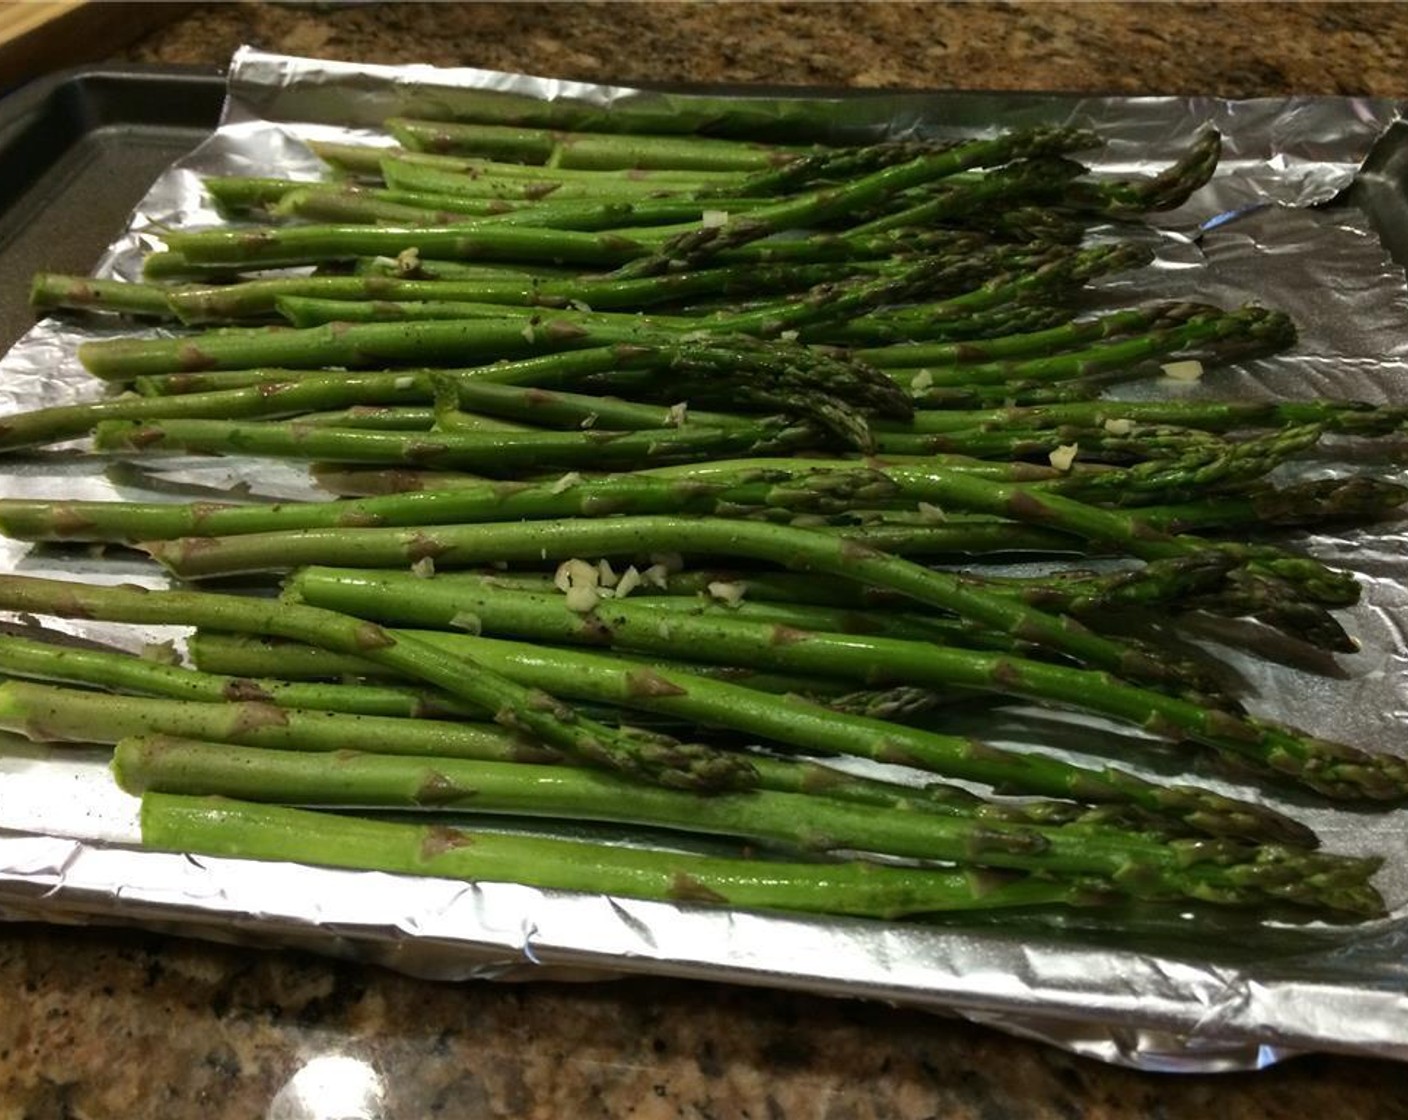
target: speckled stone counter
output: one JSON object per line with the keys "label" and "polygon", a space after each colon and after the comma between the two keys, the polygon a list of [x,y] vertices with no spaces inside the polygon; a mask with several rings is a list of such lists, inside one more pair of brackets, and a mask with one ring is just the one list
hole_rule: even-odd
{"label": "speckled stone counter", "polygon": [[[416,1118],[524,1118],[661,1117],[860,1120],[884,1117],[996,1120],[1191,1118],[1408,1117],[1404,1066],[1313,1056],[1257,1074],[1163,1078],[1109,1067],[958,1021],[839,1000],[683,982],[432,984],[375,969],[293,954],[264,953],[146,935],[24,925],[0,930],[0,1120],[127,1117]],[[373,61],[474,65],[585,79],[1222,94],[1349,93],[1408,96],[1408,22],[1400,5],[1252,4],[753,4],[279,5],[239,3],[198,7],[126,52],[126,60],[221,65],[241,42],[292,53]]]}
{"label": "speckled stone counter", "polygon": [[371,62],[470,65],[584,80],[776,83],[869,87],[1090,90],[1124,93],[1200,93],[1242,97],[1295,92],[1403,94],[1408,88],[1408,40],[1402,8],[1395,4],[1130,3],[853,3],[849,4],[671,3],[274,5],[255,3],[206,5],[127,52],[135,60],[221,64],[241,42],[313,57],[355,58]]}

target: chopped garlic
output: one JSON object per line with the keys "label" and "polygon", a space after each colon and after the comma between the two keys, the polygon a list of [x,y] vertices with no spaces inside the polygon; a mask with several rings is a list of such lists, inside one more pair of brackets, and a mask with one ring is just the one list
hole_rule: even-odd
{"label": "chopped garlic", "polygon": [[569,299],[568,306],[574,310],[585,313],[590,313],[592,309],[589,304],[579,299]]}
{"label": "chopped garlic", "polygon": [[707,589],[708,593],[711,597],[724,603],[730,607],[736,608],[741,602],[746,591],[746,584],[739,582],[728,582],[716,581],[708,584]]}
{"label": "chopped garlic", "polygon": [[663,619],[658,623],[657,630],[657,635],[663,640],[667,641],[671,640],[672,630],[669,620]]}
{"label": "chopped garlic", "polygon": [[1060,471],[1070,471],[1079,451],[1078,443],[1060,446],[1049,454],[1050,465]]}
{"label": "chopped garlic", "polygon": [[482,632],[482,621],[479,615],[469,612],[458,612],[450,619],[450,624],[453,628],[461,630],[478,637]]}
{"label": "chopped garlic", "polygon": [[619,578],[606,558],[598,561],[598,587],[614,588],[619,583]]}
{"label": "chopped garlic", "polygon": [[781,331],[778,337],[781,341],[788,342],[796,342],[799,337],[798,331],[794,330]]}
{"label": "chopped garlic", "polygon": [[928,502],[920,501],[917,506],[921,520],[925,523],[936,524],[946,521],[946,515],[942,509]]}
{"label": "chopped garlic", "polygon": [[729,212],[718,210],[704,210],[701,215],[702,225],[705,229],[721,228],[729,222]]}
{"label": "chopped garlic", "polygon": [[411,569],[412,574],[419,578],[427,579],[432,578],[435,574],[435,567],[433,558],[428,555],[419,559],[412,564]]}
{"label": "chopped garlic", "polygon": [[641,575],[633,564],[622,574],[614,589],[616,598],[624,598],[637,588],[642,582]]}
{"label": "chopped garlic", "polygon": [[573,471],[562,476],[551,485],[550,492],[555,495],[562,493],[583,481],[582,475],[579,472]]}
{"label": "chopped garlic", "polygon": [[400,376],[394,379],[394,386],[396,390],[404,390],[411,389],[415,384],[415,378],[412,376]]}
{"label": "chopped garlic", "polygon": [[669,407],[665,422],[668,427],[682,427],[686,423],[688,402],[680,402]]}
{"label": "chopped garlic", "polygon": [[569,593],[574,589],[583,587],[595,589],[598,584],[600,573],[596,566],[577,557],[561,562],[554,574],[554,585],[563,592]]}
{"label": "chopped garlic", "polygon": [[410,247],[398,253],[395,259],[395,264],[398,271],[404,273],[413,273],[419,270],[420,264],[418,248]]}
{"label": "chopped garlic", "polygon": [[1125,418],[1107,419],[1102,426],[1108,434],[1118,436],[1127,436],[1134,430],[1134,421]]}
{"label": "chopped garlic", "polygon": [[572,587],[565,595],[565,604],[570,611],[581,614],[590,613],[598,604],[601,598],[594,586],[577,585]]}
{"label": "chopped garlic", "polygon": [[1202,363],[1196,359],[1166,363],[1161,366],[1164,375],[1174,380],[1189,382],[1196,382],[1202,377],[1204,370]]}
{"label": "chopped garlic", "polygon": [[913,392],[917,394],[925,392],[933,386],[933,375],[931,371],[927,369],[921,369],[912,379],[910,385]]}
{"label": "chopped garlic", "polygon": [[581,422],[579,427],[585,430],[593,428],[597,423],[599,418],[597,413],[591,411]]}
{"label": "chopped garlic", "polygon": [[536,339],[533,322],[529,321],[524,327],[520,333],[530,345],[534,343]]}
{"label": "chopped garlic", "polygon": [[656,562],[646,569],[642,574],[643,581],[662,590],[668,589],[668,580],[669,570],[667,566]]}

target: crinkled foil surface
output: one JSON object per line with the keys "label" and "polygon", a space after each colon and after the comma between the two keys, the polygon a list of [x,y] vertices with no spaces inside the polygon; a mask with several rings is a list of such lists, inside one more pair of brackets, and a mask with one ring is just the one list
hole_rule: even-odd
{"label": "crinkled foil surface", "polygon": [[[0,915],[60,922],[130,923],[241,943],[298,945],[443,979],[658,973],[872,998],[954,1013],[1091,1056],[1152,1070],[1201,1072],[1259,1067],[1300,1051],[1322,1049],[1408,1059],[1408,812],[1360,813],[1275,802],[1314,826],[1331,850],[1387,856],[1379,884],[1392,910],[1388,919],[1357,926],[1259,924],[1229,913],[1086,913],[931,924],[806,919],[556,892],[138,851],[137,803],[109,783],[103,751],[45,749],[15,741],[0,749]],[[1166,163],[1208,122],[1225,132],[1227,153],[1217,179],[1182,210],[1159,217],[1157,267],[1111,286],[1113,299],[1185,295],[1230,305],[1256,300],[1289,311],[1302,331],[1298,350],[1179,390],[1193,394],[1331,396],[1408,403],[1408,300],[1402,266],[1387,255],[1363,210],[1333,203],[1376,145],[1401,143],[1400,104],[1355,98],[1231,102],[1194,98],[1080,98],[968,93],[852,96],[832,101],[838,137],[894,133],[966,134],[1041,121],[1082,121],[1109,138],[1096,169],[1146,173]],[[324,63],[242,50],[234,59],[224,120],[217,133],[160,178],[100,265],[100,274],[136,278],[141,251],[159,246],[161,229],[217,222],[198,173],[320,177],[320,166],[301,139],[357,137],[390,113],[442,113],[468,87],[579,101],[606,109],[625,100],[669,106],[677,96],[479,71]],[[1363,576],[1364,601],[1344,619],[1363,647],[1326,673],[1217,650],[1243,679],[1250,708],[1360,746],[1408,751],[1408,537],[1400,523],[1302,541],[1313,553]],[[76,343],[107,328],[42,321],[0,362],[0,413],[98,395],[73,356]],[[997,742],[1059,752],[1061,742],[1097,743],[1145,774],[1173,765],[1140,738],[1084,718],[1012,706],[970,728]],[[24,463],[0,462],[0,494],[113,499],[142,494],[112,462],[59,451]],[[219,494],[242,482],[263,496],[317,497],[300,470],[262,462],[164,460],[155,479],[175,498]],[[163,579],[142,562],[85,561],[0,540],[0,565],[27,573],[160,585]],[[64,629],[133,645],[182,635],[69,621]],[[775,101],[731,100],[765,121]],[[1356,470],[1351,450],[1315,469]],[[1233,784],[1209,781],[1230,794],[1255,796]]]}

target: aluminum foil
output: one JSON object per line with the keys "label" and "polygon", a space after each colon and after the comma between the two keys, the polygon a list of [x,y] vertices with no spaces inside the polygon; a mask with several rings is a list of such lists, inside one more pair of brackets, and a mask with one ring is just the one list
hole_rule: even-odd
{"label": "aluminum foil", "polygon": [[[1392,912],[1385,920],[1354,926],[1290,925],[1201,910],[994,917],[942,923],[895,923],[790,917],[547,891],[138,851],[137,802],[111,785],[102,751],[0,743],[0,916],[61,922],[129,923],[240,943],[298,945],[440,979],[667,974],[871,998],[952,1013],[1105,1060],[1146,1069],[1201,1072],[1259,1067],[1308,1049],[1408,1058],[1408,815],[1270,802],[1315,826],[1330,850],[1388,856],[1379,884]],[[1156,268],[1108,285],[1111,300],[1185,295],[1232,305],[1253,300],[1290,311],[1302,331],[1297,352],[1210,375],[1181,393],[1342,397],[1408,403],[1408,297],[1402,266],[1381,247],[1369,214],[1336,201],[1376,145],[1402,142],[1389,132],[1402,107],[1374,99],[1090,98],[961,93],[847,96],[829,101],[838,138],[890,134],[965,135],[1042,121],[1085,122],[1108,138],[1096,170],[1147,173],[1167,162],[1208,122],[1224,131],[1228,153],[1216,179],[1182,209],[1158,218]],[[302,60],[243,49],[234,58],[223,121],[215,134],[158,180],[100,264],[99,275],[136,277],[142,252],[160,246],[162,230],[219,221],[198,177],[210,173],[320,177],[321,167],[302,141],[313,137],[377,139],[374,123],[392,113],[443,114],[466,89],[574,101],[603,110],[627,102],[669,110],[681,96],[475,70],[369,66]],[[1362,650],[1327,667],[1248,658],[1204,639],[1242,679],[1251,709],[1360,746],[1408,751],[1408,534],[1395,524],[1302,539],[1309,551],[1362,575],[1364,601],[1344,618]],[[319,496],[296,466],[193,458],[144,465],[139,487],[122,464],[70,451],[0,463],[0,494],[100,498],[209,495]],[[41,321],[0,363],[0,413],[99,395],[73,356],[78,342],[112,329],[94,321]],[[1151,776],[1176,768],[1176,759],[1138,735],[1091,719],[1012,705],[970,727],[997,744],[1061,753],[1075,739]],[[151,565],[0,542],[0,565],[31,574],[162,585]],[[181,631],[65,622],[63,629],[127,645],[182,639]],[[764,122],[777,114],[775,99],[723,98],[725,105]],[[1313,470],[1354,470],[1349,449]],[[1239,797],[1257,795],[1226,780],[1207,783]],[[1173,392],[1166,383],[1130,392]]]}

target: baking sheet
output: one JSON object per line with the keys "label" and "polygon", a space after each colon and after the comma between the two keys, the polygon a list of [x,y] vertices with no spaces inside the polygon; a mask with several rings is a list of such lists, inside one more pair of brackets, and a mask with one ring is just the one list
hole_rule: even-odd
{"label": "baking sheet", "polygon": [[[534,890],[509,884],[474,884],[133,851],[136,803],[106,780],[105,753],[12,744],[0,754],[0,908],[9,917],[135,923],[221,939],[311,947],[442,979],[517,978],[565,968],[688,976],[876,998],[954,1012],[1105,1060],[1151,1069],[1202,1071],[1260,1066],[1302,1049],[1331,1049],[1408,1059],[1408,830],[1406,816],[1293,806],[1334,851],[1384,853],[1391,862],[1378,881],[1393,911],[1389,919],[1351,929],[1250,923],[1238,915],[1204,911],[1016,917],[937,924],[805,919]],[[1064,98],[975,94],[844,97],[833,102],[838,137],[887,132],[956,135],[1045,121],[1081,121],[1110,138],[1096,169],[1137,173],[1171,160],[1205,121],[1223,129],[1228,153],[1217,179],[1182,209],[1159,218],[1157,267],[1108,286],[1112,300],[1187,295],[1231,305],[1254,300],[1289,311],[1302,329],[1297,352],[1214,373],[1183,393],[1347,397],[1408,402],[1408,298],[1401,266],[1382,248],[1366,212],[1326,204],[1352,183],[1359,166],[1400,114],[1396,103],[1364,99],[1305,99],[1235,102],[1182,98]],[[628,101],[668,108],[677,97],[472,70],[376,67],[285,58],[245,49],[234,58],[224,119],[217,133],[159,179],[97,271],[130,278],[165,228],[214,224],[220,219],[199,186],[199,174],[270,174],[315,179],[322,168],[301,141],[313,137],[371,139],[366,127],[390,113],[443,111],[461,89],[492,89],[534,98],[570,98],[602,108]],[[1364,575],[1365,600],[1344,619],[1363,646],[1332,677],[1230,655],[1247,682],[1249,708],[1358,745],[1408,750],[1408,647],[1401,622],[1408,599],[1408,553],[1401,525],[1307,539],[1312,552]],[[107,328],[52,319],[39,324],[0,363],[0,412],[95,396],[101,389],[75,362],[76,343]],[[94,457],[59,453],[0,463],[0,492],[31,497],[135,497]],[[981,725],[992,742],[1058,751],[1064,730],[1102,728],[1110,750],[1134,751],[1133,770],[1157,774],[1167,757],[1099,721],[1012,707]],[[0,541],[0,565],[34,574],[163,585],[152,566]],[[293,466],[193,459],[162,462],[163,475],[219,491],[245,478],[271,497],[318,497]],[[182,634],[68,621],[63,628],[135,647]],[[774,102],[729,100],[766,119]],[[1217,789],[1247,797],[1235,783],[1209,781]]]}

